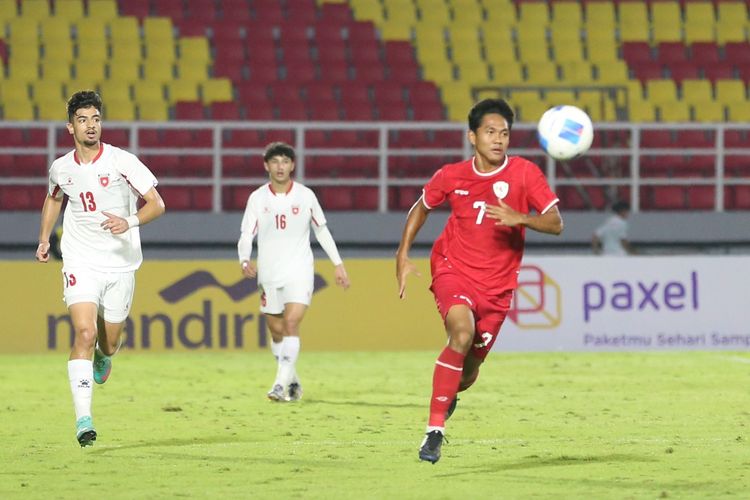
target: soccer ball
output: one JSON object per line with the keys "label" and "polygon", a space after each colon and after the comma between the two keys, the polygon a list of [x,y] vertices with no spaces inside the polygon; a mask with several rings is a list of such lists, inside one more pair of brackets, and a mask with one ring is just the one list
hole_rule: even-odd
{"label": "soccer ball", "polygon": [[571,105],[561,105],[552,108],[544,113],[538,123],[537,129],[540,145],[548,155],[557,160],[568,160],[584,154],[591,146],[593,139],[593,126],[590,118],[583,110]]}

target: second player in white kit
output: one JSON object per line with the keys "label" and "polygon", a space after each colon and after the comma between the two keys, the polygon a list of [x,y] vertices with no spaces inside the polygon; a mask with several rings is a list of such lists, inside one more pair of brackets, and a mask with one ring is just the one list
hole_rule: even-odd
{"label": "second player in white kit", "polygon": [[[241,236],[237,246],[242,273],[249,278],[257,277],[261,301],[261,311],[265,316],[272,338],[272,351],[278,362],[276,379],[267,397],[275,401],[291,401],[299,399],[302,393],[295,366],[300,350],[299,325],[312,298],[314,282],[314,261],[310,243],[310,228],[314,232],[319,243],[334,265],[336,283],[345,289],[349,287],[349,280],[335,243],[327,227],[325,216],[315,195],[310,189],[290,179],[294,168],[295,153],[292,147],[283,143],[272,143],[267,146],[264,156],[264,163],[270,182],[253,191],[249,197],[241,225]],[[258,240],[257,266],[251,261],[252,243],[256,235]]]}

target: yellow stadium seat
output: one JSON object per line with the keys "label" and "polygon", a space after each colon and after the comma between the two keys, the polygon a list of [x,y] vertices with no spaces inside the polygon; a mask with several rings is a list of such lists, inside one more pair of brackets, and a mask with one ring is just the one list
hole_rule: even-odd
{"label": "yellow stadium seat", "polygon": [[18,16],[17,0],[0,0],[0,31],[1,33],[5,23],[6,22]]}
{"label": "yellow stadium seat", "polygon": [[[130,99],[126,100],[108,99],[103,97],[103,118],[110,121],[134,121],[136,117],[134,105]],[[102,136],[106,143],[106,130]]]}
{"label": "yellow stadium seat", "polygon": [[614,2],[585,2],[585,24],[587,31],[591,31],[593,29],[602,29],[609,28],[613,33],[616,25],[616,17],[615,13]]}
{"label": "yellow stadium seat", "polygon": [[76,92],[83,90],[91,90],[98,91],[101,80],[97,81],[90,79],[80,78],[76,78],[64,82],[64,90],[65,88],[64,96],[67,98]]}
{"label": "yellow stadium seat", "polygon": [[57,0],[55,3],[55,17],[66,20],[69,22],[73,22],[84,17],[83,0]]}
{"label": "yellow stadium seat", "polygon": [[385,8],[387,20],[385,26],[387,26],[394,22],[400,25],[405,25],[412,26],[416,23],[417,19],[415,7],[411,0],[383,0],[383,5]]}
{"label": "yellow stadium seat", "polygon": [[458,71],[457,80],[465,82],[469,84],[486,84],[489,80],[488,65],[483,61],[470,61],[468,62],[458,63],[456,64]]}
{"label": "yellow stadium seat", "polygon": [[42,61],[40,65],[41,74],[41,78],[48,81],[61,82],[69,80],[71,77],[71,66],[69,62],[61,59],[51,59]]}
{"label": "yellow stadium seat", "polygon": [[729,122],[746,123],[750,121],[750,101],[746,100],[734,102],[727,105],[728,116]]}
{"label": "yellow stadium seat", "polygon": [[54,81],[43,79],[32,83],[31,87],[33,98],[36,101],[50,100],[63,99],[65,95],[64,92],[64,85],[59,81]]}
{"label": "yellow stadium seat", "polygon": [[490,67],[494,82],[504,85],[520,85],[525,82],[522,65],[516,61],[508,61],[510,62],[490,64]]}
{"label": "yellow stadium seat", "polygon": [[131,101],[131,87],[129,83],[119,80],[108,80],[101,83],[99,87],[101,96],[105,102],[114,101]]}
{"label": "yellow stadium seat", "polygon": [[629,102],[627,110],[629,122],[651,122],[655,121],[655,110],[654,105],[647,101],[641,100],[635,100]]}
{"label": "yellow stadium seat", "polygon": [[2,102],[5,103],[17,101],[26,101],[30,99],[29,88],[29,84],[27,81],[9,80],[4,80],[2,84],[0,95],[2,96]]}
{"label": "yellow stadium seat", "polygon": [[726,105],[730,103],[742,101],[747,99],[747,95],[745,85],[741,80],[718,80],[715,82],[716,100]]}
{"label": "yellow stadium seat", "polygon": [[37,119],[40,120],[57,121],[66,120],[66,101],[61,97],[59,98],[53,98],[38,100],[35,99],[37,114]]}
{"label": "yellow stadium seat", "polygon": [[694,121],[705,123],[722,123],[726,120],[725,111],[723,104],[712,100],[708,100],[704,101],[692,102],[692,108]]}
{"label": "yellow stadium seat", "polygon": [[95,45],[82,47],[79,44],[77,51],[79,55],[78,60],[82,62],[84,61],[94,63],[103,63],[109,60],[110,58],[107,44]]}
{"label": "yellow stadium seat", "polygon": [[383,40],[411,40],[411,23],[407,22],[399,22],[387,21],[380,28],[381,36]]}
{"label": "yellow stadium seat", "polygon": [[8,78],[17,81],[24,81],[28,83],[37,80],[39,77],[38,63],[34,63],[26,62],[22,60],[19,63],[14,57],[8,66]]}
{"label": "yellow stadium seat", "polygon": [[690,109],[687,103],[679,100],[672,101],[661,102],[657,107],[659,112],[659,121],[664,122],[686,122],[690,121]]}
{"label": "yellow stadium seat", "polygon": [[436,25],[445,25],[449,23],[451,18],[450,12],[447,5],[444,1],[426,0],[415,0],[415,4],[419,11],[419,22],[422,23]]}
{"label": "yellow stadium seat", "polygon": [[661,42],[673,42],[682,40],[682,20],[680,6],[676,0],[653,2],[651,5],[652,29],[653,34],[652,41],[655,44]]}
{"label": "yellow stadium seat", "polygon": [[39,24],[40,30],[40,39],[43,44],[58,43],[64,42],[71,43],[72,36],[70,23],[67,19],[52,17],[50,18],[42,19]]}
{"label": "yellow stadium seat", "polygon": [[132,87],[135,102],[139,104],[145,102],[157,101],[164,100],[164,89],[162,85],[149,80],[142,80],[134,83]]}
{"label": "yellow stadium seat", "polygon": [[102,61],[78,60],[74,66],[75,79],[91,82],[98,84],[106,79],[106,64]]}
{"label": "yellow stadium seat", "polygon": [[198,84],[194,81],[189,81],[180,79],[169,83],[167,86],[168,96],[168,103],[172,105],[176,102],[181,101],[199,101]]}
{"label": "yellow stadium seat", "polygon": [[423,63],[423,71],[425,79],[441,83],[453,81],[455,72],[453,63],[446,59],[436,59],[434,60]]}
{"label": "yellow stadium seat", "polygon": [[527,42],[522,44],[519,43],[518,51],[519,55],[519,60],[526,64],[546,63],[550,61],[549,53],[546,42],[532,43]]}
{"label": "yellow stadium seat", "polygon": [[351,0],[351,4],[354,15],[357,20],[371,20],[377,25],[383,24],[384,19],[383,8],[379,2],[373,2],[370,0]]}
{"label": "yellow stadium seat", "polygon": [[585,48],[587,58],[591,63],[609,62],[618,61],[617,44],[614,32],[604,32],[592,35],[589,31],[587,36]]}
{"label": "yellow stadium seat", "polygon": [[131,16],[115,17],[109,21],[109,33],[111,42],[113,46],[123,45],[140,46],[141,42],[141,38],[137,18]]}
{"label": "yellow stadium seat", "polygon": [[106,39],[106,26],[101,20],[92,18],[84,18],[76,21],[75,26],[76,39],[79,46],[88,49],[95,45],[102,45],[106,47],[107,42]]}
{"label": "yellow stadium seat", "polygon": [[554,62],[535,62],[531,63],[525,64],[526,74],[526,82],[531,85],[554,85],[559,83],[558,68]]}
{"label": "yellow stadium seat", "polygon": [[570,62],[564,62],[559,64],[562,71],[562,79],[565,83],[575,85],[590,85],[593,81],[593,76],[591,64],[586,61],[574,61]]}
{"label": "yellow stadium seat", "polygon": [[49,0],[23,0],[21,3],[21,14],[24,18],[40,20],[51,16]]}
{"label": "yellow stadium seat", "polygon": [[552,10],[552,25],[564,25],[570,30],[575,31],[580,30],[582,23],[582,14],[580,5],[576,2],[551,2]]}
{"label": "yellow stadium seat", "polygon": [[541,117],[551,106],[543,100],[540,99],[535,101],[527,101],[520,105],[516,108],[518,121],[524,123],[537,123]]}
{"label": "yellow stadium seat", "polygon": [[619,27],[620,37],[622,42],[633,41],[649,41],[649,27],[650,25],[648,16],[647,5],[645,2],[621,2],[619,5]]}
{"label": "yellow stadium seat", "polygon": [[10,66],[17,63],[30,65],[37,63],[40,59],[40,47],[35,43],[31,43],[27,45],[13,45],[8,64]]}
{"label": "yellow stadium seat", "polygon": [[660,104],[678,101],[677,88],[674,80],[648,80],[646,83],[646,96],[649,101],[654,104]]}
{"label": "yellow stadium seat", "polygon": [[184,60],[180,59],[177,64],[177,74],[179,79],[188,81],[194,84],[208,80],[209,77],[208,72],[208,66],[206,63],[198,61]]}
{"label": "yellow stadium seat", "polygon": [[108,79],[121,81],[129,84],[139,79],[141,71],[140,68],[140,63],[136,61],[122,61],[113,59],[108,64]]}
{"label": "yellow stadium seat", "polygon": [[118,9],[116,0],[88,0],[88,17],[94,19],[101,21],[106,22],[118,17]]}
{"label": "yellow stadium seat", "polygon": [[140,120],[147,121],[167,121],[169,118],[169,113],[168,104],[164,100],[160,101],[155,101],[138,103],[138,115]]}
{"label": "yellow stadium seat", "polygon": [[712,4],[707,2],[687,2],[685,5],[685,21],[684,25],[685,35],[684,39],[686,43],[701,42],[709,42],[715,40],[715,28],[716,22],[714,8]]}
{"label": "yellow stadium seat", "polygon": [[717,9],[718,13],[715,32],[716,32],[716,40],[720,45],[729,42],[740,42],[745,41],[747,35],[746,30],[748,15],[747,8],[744,2],[718,2]]}
{"label": "yellow stadium seat", "polygon": [[141,48],[139,44],[115,43],[111,47],[111,54],[110,61],[136,63],[142,60]]}
{"label": "yellow stadium seat", "polygon": [[617,119],[616,112],[616,107],[614,99],[605,91],[585,90],[579,92],[577,99],[577,105],[586,110],[592,120],[596,122],[603,121],[614,121]]}
{"label": "yellow stadium seat", "polygon": [[645,101],[644,90],[639,80],[630,80],[623,84],[625,90],[622,92],[618,91],[618,105],[624,106],[635,101]]}
{"label": "yellow stadium seat", "polygon": [[536,24],[544,26],[548,25],[550,20],[550,15],[548,6],[548,2],[520,2],[519,5],[518,18],[519,24],[526,26]]}
{"label": "yellow stadium seat", "polygon": [[208,41],[206,37],[184,37],[179,40],[179,48],[180,60],[186,60],[190,61],[201,62],[208,65],[211,61],[210,51]]}
{"label": "yellow stadium seat", "polygon": [[171,64],[166,64],[161,61],[153,61],[145,60],[142,65],[143,78],[148,81],[163,83],[165,83],[174,79],[174,66]]}
{"label": "yellow stadium seat", "polygon": [[10,33],[9,40],[11,47],[20,45],[37,44],[38,42],[39,21],[33,18],[20,17],[11,19],[6,23]]}
{"label": "yellow stadium seat", "polygon": [[557,105],[566,104],[570,104],[574,103],[576,99],[575,92],[572,90],[545,90],[544,100],[552,106]]}
{"label": "yellow stadium seat", "polygon": [[681,87],[682,100],[686,101],[687,103],[692,104],[699,102],[709,101],[713,99],[712,92],[712,87],[710,82],[706,80],[690,79],[682,80]]}
{"label": "yellow stadium seat", "polygon": [[596,84],[612,85],[626,84],[629,79],[627,64],[620,60],[616,60],[614,61],[596,63]]}
{"label": "yellow stadium seat", "polygon": [[143,37],[146,44],[174,42],[174,38],[173,27],[171,18],[165,17],[146,17],[143,22]]}
{"label": "yellow stadium seat", "polygon": [[162,63],[170,64],[174,62],[176,58],[176,54],[174,42],[170,40],[163,42],[155,42],[151,40],[144,45],[145,59],[147,61],[158,61]]}
{"label": "yellow stadium seat", "polygon": [[516,60],[514,49],[514,44],[510,30],[506,31],[502,30],[493,31],[490,26],[485,24],[482,28],[482,36],[485,55],[488,62],[496,63]]}
{"label": "yellow stadium seat", "polygon": [[559,63],[572,62],[579,62],[584,60],[584,56],[583,47],[579,39],[570,39],[565,41],[553,39],[552,48],[554,56],[554,60]]}
{"label": "yellow stadium seat", "polygon": [[202,102],[207,105],[216,102],[227,102],[233,100],[233,93],[231,81],[225,78],[218,79],[213,79],[205,82],[201,85],[202,93]]}
{"label": "yellow stadium seat", "polygon": [[478,25],[483,21],[483,13],[480,4],[477,0],[451,0],[452,9],[453,13],[452,26],[470,26],[475,28]]}
{"label": "yellow stadium seat", "polygon": [[481,43],[478,34],[475,30],[470,30],[450,31],[450,43],[453,61],[468,60],[475,60],[482,59]]}
{"label": "yellow stadium seat", "polygon": [[69,63],[73,61],[74,57],[74,51],[72,42],[69,40],[47,43],[43,47],[43,60],[48,61],[52,60],[63,61]]}
{"label": "yellow stadium seat", "polygon": [[3,119],[10,121],[27,121],[34,120],[35,118],[34,106],[30,100],[23,101],[4,101],[3,106]]}

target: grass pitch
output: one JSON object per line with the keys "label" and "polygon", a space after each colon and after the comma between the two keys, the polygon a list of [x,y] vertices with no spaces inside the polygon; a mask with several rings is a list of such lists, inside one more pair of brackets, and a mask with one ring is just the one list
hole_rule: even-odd
{"label": "grass pitch", "polygon": [[305,392],[302,402],[291,404],[271,403],[264,398],[276,371],[271,354],[123,353],[116,356],[111,380],[94,390],[94,420],[99,436],[95,446],[81,449],[76,442],[65,355],[1,356],[2,426],[0,498],[388,498],[598,498],[747,498],[750,491],[750,353],[491,354],[476,385],[464,394],[449,425],[441,461],[434,465],[417,461],[417,451],[426,422],[433,363],[438,352],[366,353],[302,353],[298,366]]}

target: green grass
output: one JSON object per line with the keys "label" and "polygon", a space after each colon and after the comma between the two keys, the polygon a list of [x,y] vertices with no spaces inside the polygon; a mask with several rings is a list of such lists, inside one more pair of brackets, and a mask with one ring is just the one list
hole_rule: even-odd
{"label": "green grass", "polygon": [[491,354],[476,385],[463,395],[449,426],[442,460],[435,465],[418,462],[417,450],[425,425],[435,352],[371,353],[303,353],[298,366],[306,394],[297,404],[272,403],[264,399],[276,369],[270,354],[120,353],[109,381],[94,390],[94,420],[100,437],[93,448],[80,449],[74,437],[74,419],[63,355],[1,356],[2,430],[0,498],[422,498],[429,499],[468,498],[747,498],[750,491],[750,353],[563,354]]}

